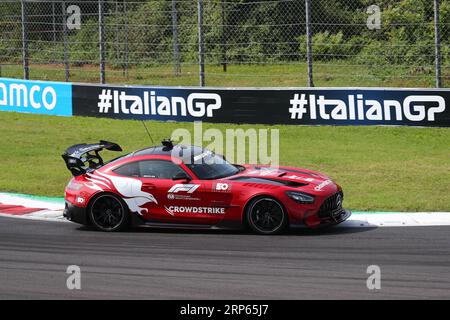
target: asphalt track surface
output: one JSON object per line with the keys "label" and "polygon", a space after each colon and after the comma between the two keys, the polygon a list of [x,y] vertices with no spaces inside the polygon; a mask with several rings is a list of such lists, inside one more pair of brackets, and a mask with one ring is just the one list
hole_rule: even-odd
{"label": "asphalt track surface", "polygon": [[[329,231],[294,230],[279,236],[259,236],[244,232],[166,230],[142,228],[114,234],[97,232],[71,223],[35,221],[6,218],[0,218],[0,299],[218,299],[383,299],[450,298],[450,227],[440,227],[337,228]],[[68,290],[66,286],[66,270],[69,265],[78,265],[81,269],[81,290]],[[368,290],[366,284],[367,277],[366,270],[369,265],[378,265],[381,269],[381,290]]]}

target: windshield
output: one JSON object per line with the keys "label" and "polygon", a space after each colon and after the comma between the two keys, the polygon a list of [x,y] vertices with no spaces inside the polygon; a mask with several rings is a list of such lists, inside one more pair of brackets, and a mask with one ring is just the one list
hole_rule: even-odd
{"label": "windshield", "polygon": [[205,152],[196,156],[195,156],[192,163],[185,163],[188,168],[201,180],[209,180],[222,178],[230,176],[237,174],[240,170],[235,166],[231,164],[222,157],[215,154],[211,152]]}

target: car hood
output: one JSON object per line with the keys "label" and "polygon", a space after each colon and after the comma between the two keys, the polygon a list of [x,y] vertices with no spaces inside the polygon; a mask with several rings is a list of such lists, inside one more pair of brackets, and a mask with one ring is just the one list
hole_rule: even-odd
{"label": "car hood", "polygon": [[280,182],[280,186],[299,188],[303,191],[312,193],[335,192],[339,189],[339,186],[332,181],[329,177],[321,173],[307,169],[291,167],[273,167],[263,166],[243,165],[246,169],[239,174],[233,177],[232,180],[240,181],[250,183],[254,182],[255,184],[267,182],[268,183]]}

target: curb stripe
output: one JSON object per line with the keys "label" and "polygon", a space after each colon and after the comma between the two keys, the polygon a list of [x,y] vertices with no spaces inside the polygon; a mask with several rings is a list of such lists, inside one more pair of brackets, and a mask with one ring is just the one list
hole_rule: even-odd
{"label": "curb stripe", "polygon": [[0,213],[4,214],[17,215],[21,215],[28,214],[42,210],[44,209],[40,208],[32,208],[26,207],[19,205],[9,205],[0,203]]}

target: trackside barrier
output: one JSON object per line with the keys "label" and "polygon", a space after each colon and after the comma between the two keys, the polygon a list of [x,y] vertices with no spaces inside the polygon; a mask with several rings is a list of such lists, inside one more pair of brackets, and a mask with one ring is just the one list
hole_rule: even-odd
{"label": "trackside barrier", "polygon": [[68,116],[84,116],[123,119],[171,121],[203,121],[217,123],[279,124],[302,125],[396,125],[442,127],[450,127],[450,89],[405,89],[383,88],[223,88],[118,86],[32,81],[0,78],[0,111],[13,111]]}

